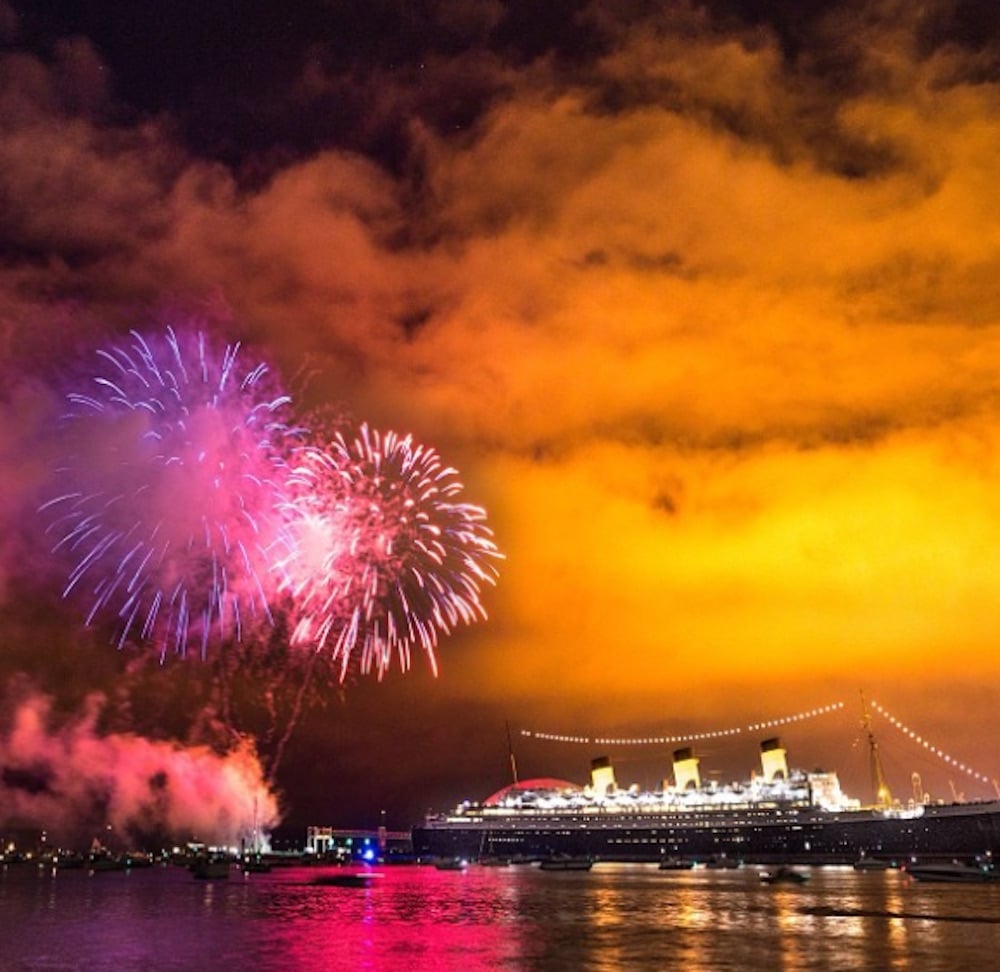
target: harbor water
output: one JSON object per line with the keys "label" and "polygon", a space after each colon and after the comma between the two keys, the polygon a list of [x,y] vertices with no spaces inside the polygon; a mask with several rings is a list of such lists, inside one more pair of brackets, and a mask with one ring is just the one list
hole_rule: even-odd
{"label": "harbor water", "polygon": [[624,970],[641,969],[726,970],[950,972],[997,967],[1000,950],[1000,884],[924,884],[899,871],[859,872],[849,868],[812,868],[804,884],[766,885],[756,869],[660,871],[653,865],[598,864],[588,872],[547,872],[530,865],[478,866],[448,872],[425,866],[377,866],[370,881],[350,887],[322,882],[347,873],[337,868],[283,868],[244,876],[235,868],[226,880],[199,880],[181,868],[167,866],[123,872],[51,871],[20,863],[0,872],[0,972],[181,972],[187,970],[314,972],[343,969],[388,972],[519,970]]}

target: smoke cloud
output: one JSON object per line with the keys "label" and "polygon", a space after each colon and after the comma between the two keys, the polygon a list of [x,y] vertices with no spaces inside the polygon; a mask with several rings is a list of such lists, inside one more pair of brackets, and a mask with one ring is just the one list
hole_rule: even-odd
{"label": "smoke cloud", "polygon": [[70,718],[56,718],[50,697],[22,688],[16,697],[7,698],[0,728],[0,822],[7,825],[44,826],[52,838],[87,843],[95,837],[110,846],[134,846],[139,840],[191,840],[235,846],[278,823],[279,815],[275,796],[264,784],[261,766],[250,743],[221,756],[208,748],[147,739],[129,734],[101,734],[96,727],[103,702],[99,695],[90,696],[81,712]]}

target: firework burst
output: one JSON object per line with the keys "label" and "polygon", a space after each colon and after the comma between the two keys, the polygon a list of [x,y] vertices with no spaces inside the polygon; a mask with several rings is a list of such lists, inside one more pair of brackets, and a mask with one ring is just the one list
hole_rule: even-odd
{"label": "firework burst", "polygon": [[169,327],[163,334],[144,336],[132,331],[130,343],[97,352],[102,363],[87,392],[69,394],[64,427],[70,447],[57,474],[60,492],[44,505],[56,553],[67,556],[71,565],[64,593],[90,596],[88,624],[105,614],[117,617],[119,647],[129,638],[157,644],[161,653],[185,653],[191,638],[199,640],[203,655],[211,638],[240,638],[248,624],[270,620],[269,587],[273,564],[288,546],[281,511],[288,468],[284,457],[297,433],[284,422],[290,402],[262,363],[245,369],[239,359],[239,345],[216,346],[202,333],[180,335]]}
{"label": "firework burst", "polygon": [[293,643],[332,651],[344,677],[355,658],[364,673],[375,668],[381,677],[396,654],[403,670],[409,667],[412,648],[422,648],[436,673],[435,650],[440,637],[463,623],[486,617],[480,598],[482,586],[495,583],[498,552],[482,508],[458,500],[463,488],[454,469],[444,466],[436,451],[390,431],[383,434],[362,424],[353,439],[337,434],[327,449],[303,449],[293,479],[299,490],[295,503],[295,553],[284,563],[284,586],[294,601]]}

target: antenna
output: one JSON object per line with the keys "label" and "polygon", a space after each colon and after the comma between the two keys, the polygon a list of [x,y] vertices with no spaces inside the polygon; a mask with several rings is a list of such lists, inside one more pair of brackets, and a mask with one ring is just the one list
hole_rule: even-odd
{"label": "antenna", "polygon": [[891,793],[886,780],[878,749],[878,744],[871,726],[871,719],[862,689],[860,693],[862,712],[862,720],[861,727],[866,736],[868,745],[872,785],[875,796],[875,806],[884,808],[892,805]]}

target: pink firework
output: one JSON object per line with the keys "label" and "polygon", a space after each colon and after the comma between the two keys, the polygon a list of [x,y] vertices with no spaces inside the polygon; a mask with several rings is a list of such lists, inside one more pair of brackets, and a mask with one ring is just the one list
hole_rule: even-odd
{"label": "pink firework", "polygon": [[327,450],[304,449],[293,479],[300,490],[295,502],[295,553],[284,563],[284,586],[294,599],[293,643],[333,651],[343,678],[355,658],[364,673],[374,668],[381,677],[396,654],[403,669],[409,668],[412,647],[422,647],[436,673],[435,649],[442,634],[486,616],[479,596],[483,585],[496,583],[498,552],[482,508],[457,500],[463,488],[454,469],[444,466],[436,451],[391,432],[380,433],[363,424],[353,440],[337,434]]}
{"label": "pink firework", "polygon": [[211,638],[240,638],[247,624],[271,620],[268,591],[274,560],[285,554],[288,540],[280,513],[288,470],[284,455],[295,434],[283,419],[290,403],[262,363],[246,368],[239,362],[239,345],[214,346],[202,332],[182,335],[167,327],[165,333],[145,337],[133,331],[130,343],[97,352],[103,364],[88,392],[70,394],[66,430],[70,447],[58,475],[60,493],[44,505],[57,551],[70,559],[65,593],[89,597],[88,624],[105,615],[117,618],[119,646],[129,639],[157,644],[162,655],[171,650],[185,654],[190,638],[198,638],[203,655]]}

